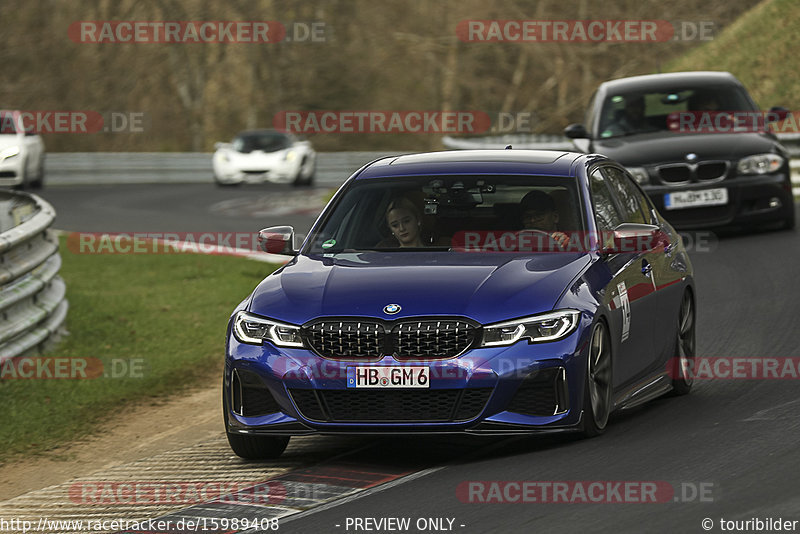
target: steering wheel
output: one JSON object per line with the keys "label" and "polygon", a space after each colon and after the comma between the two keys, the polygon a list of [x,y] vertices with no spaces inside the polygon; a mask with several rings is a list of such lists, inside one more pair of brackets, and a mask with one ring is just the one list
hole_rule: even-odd
{"label": "steering wheel", "polygon": [[[535,229],[524,229],[516,232],[518,243],[519,251],[527,251],[530,246],[532,252],[547,252],[562,251],[561,243],[552,237],[552,233],[543,230]],[[540,237],[532,237],[529,242],[522,246],[521,237],[527,234],[531,234],[534,236],[546,236],[545,240]]]}

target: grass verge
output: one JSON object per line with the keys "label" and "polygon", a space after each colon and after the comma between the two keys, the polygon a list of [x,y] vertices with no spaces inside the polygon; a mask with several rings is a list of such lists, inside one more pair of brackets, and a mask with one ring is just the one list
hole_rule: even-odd
{"label": "grass verge", "polygon": [[778,104],[794,111],[800,109],[800,98],[796,89],[800,80],[800,69],[794,67],[800,65],[800,56],[796,52],[797,25],[800,20],[800,4],[792,0],[768,0],[754,5],[752,9],[745,13],[712,40],[694,48],[683,56],[669,63],[665,71],[700,70],[729,71],[745,85],[763,111]]}
{"label": "grass verge", "polygon": [[87,379],[0,379],[0,398],[3,404],[0,431],[0,464],[18,455],[36,454],[88,435],[125,405],[137,401],[170,395],[190,386],[220,375],[223,362],[226,323],[231,311],[275,266],[240,258],[194,254],[138,255],[83,255],[70,252],[62,239],[61,253],[63,262],[60,274],[66,283],[70,308],[67,318],[69,334],[49,356],[85,359],[92,362],[102,361],[103,376]]}

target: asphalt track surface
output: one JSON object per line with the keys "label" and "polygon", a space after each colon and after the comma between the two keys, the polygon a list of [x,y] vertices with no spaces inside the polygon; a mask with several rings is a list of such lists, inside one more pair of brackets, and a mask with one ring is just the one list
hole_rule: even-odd
{"label": "asphalt track surface", "polygon": [[272,225],[294,225],[297,232],[307,232],[324,204],[324,198],[340,184],[318,185],[312,188],[295,188],[288,185],[263,184],[250,184],[233,187],[219,187],[213,184],[154,184],[138,185],[122,184],[65,186],[49,187],[37,193],[54,206],[57,214],[54,227],[61,230],[87,232],[250,232]]}
{"label": "asphalt track surface", "polygon": [[[418,518],[452,518],[452,532],[720,532],[720,521],[762,519],[800,520],[800,454],[800,383],[796,380],[698,380],[690,396],[660,399],[614,417],[605,435],[588,441],[569,436],[494,438],[455,437],[383,439],[363,438],[350,462],[414,474],[282,519],[279,532],[390,532],[354,528],[355,518],[410,518],[409,532],[417,532]],[[692,252],[698,293],[697,355],[711,357],[800,357],[800,291],[797,274],[800,261],[800,231],[738,233],[721,236],[711,250]],[[223,189],[210,185],[179,185],[51,187],[40,193],[57,209],[57,229],[98,232],[158,231],[248,231],[275,224],[294,224],[299,232],[308,230],[315,217],[311,214],[276,213],[263,205],[281,205],[281,196],[297,194],[291,187],[270,185]],[[473,503],[456,489],[471,481],[665,481],[675,489],[674,497],[658,503]],[[711,529],[703,529],[702,520],[711,519]],[[243,209],[255,203],[262,209]]]}

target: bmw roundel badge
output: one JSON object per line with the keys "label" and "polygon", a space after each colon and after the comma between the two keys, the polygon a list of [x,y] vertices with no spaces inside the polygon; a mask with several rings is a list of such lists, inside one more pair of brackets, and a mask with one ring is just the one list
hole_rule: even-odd
{"label": "bmw roundel badge", "polygon": [[383,309],[383,311],[387,314],[392,315],[397,313],[401,310],[401,306],[397,304],[387,304]]}

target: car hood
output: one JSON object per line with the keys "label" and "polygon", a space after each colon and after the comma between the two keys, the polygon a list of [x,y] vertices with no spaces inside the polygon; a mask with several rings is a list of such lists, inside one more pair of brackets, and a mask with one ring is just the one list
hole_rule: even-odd
{"label": "car hood", "polygon": [[21,140],[19,135],[13,134],[0,134],[0,150],[4,149],[11,146],[16,146],[21,145]]}
{"label": "car hood", "polygon": [[[552,310],[561,295],[590,262],[589,253],[543,253],[531,255],[451,253],[445,252],[399,252],[389,253],[369,252],[326,258],[299,256],[289,264],[264,280],[255,290],[248,309],[253,313],[295,324],[301,324],[321,316],[362,316],[389,319],[427,315],[456,315],[468,317],[484,324]],[[402,310],[394,315],[386,315],[382,309],[389,304],[399,304]]]}
{"label": "car hood", "polygon": [[726,134],[722,133],[702,134],[678,134],[670,132],[656,132],[629,136],[593,140],[592,151],[602,154],[626,166],[636,166],[661,163],[686,161],[685,156],[690,153],[697,154],[699,160],[719,159],[724,160],[736,160],[749,155],[774,152],[776,141],[766,134],[760,133],[746,133]]}

